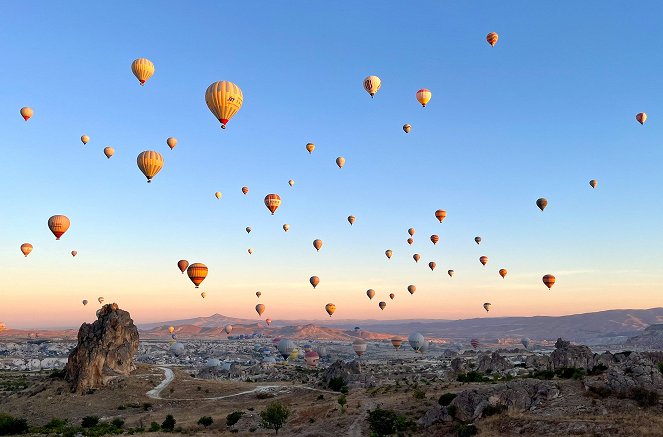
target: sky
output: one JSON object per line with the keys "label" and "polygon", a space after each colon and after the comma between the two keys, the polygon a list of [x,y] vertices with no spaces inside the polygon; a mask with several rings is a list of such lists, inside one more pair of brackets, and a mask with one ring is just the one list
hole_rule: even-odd
{"label": "sky", "polygon": [[[27,2],[5,4],[0,19],[0,153],[0,264],[0,320],[15,328],[74,326],[93,320],[99,295],[129,311],[137,323],[219,314],[260,320],[254,309],[258,290],[267,309],[262,318],[328,320],[324,304],[336,303],[334,318],[435,319],[568,314],[618,308],[662,307],[660,167],[663,64],[660,49],[661,2],[643,1],[636,6],[617,1],[420,2],[416,6],[390,1],[351,3],[296,1],[282,2],[151,1],[114,3],[115,8],[92,2]],[[243,90],[244,105],[223,131],[204,103],[206,86],[220,80],[232,81]],[[165,158],[164,168],[149,185],[135,164],[142,150],[158,150]],[[206,263],[210,273],[198,290],[176,267],[179,259]],[[155,64],[155,75],[141,88],[130,70],[132,60],[145,56]],[[58,242],[50,232],[46,220],[55,213],[69,216],[72,228]],[[367,75],[379,75],[383,86],[373,99],[361,87]],[[264,206],[263,197],[277,192],[284,202],[273,217]],[[414,97],[420,87],[432,90],[431,102],[423,109]],[[25,123],[18,112],[24,105],[34,109],[34,117]],[[558,281],[549,292],[540,277],[553,273]],[[27,241],[35,250],[25,259],[18,248]],[[499,42],[491,49],[484,37],[497,31]],[[550,201],[543,213],[534,204],[539,196]],[[449,214],[441,225],[433,215],[438,208]],[[639,111],[650,116],[643,127],[634,120]],[[414,246],[406,243],[409,227],[416,229]],[[165,143],[171,135],[180,141],[172,152]],[[321,278],[315,291],[307,281],[313,274]],[[317,237],[325,243],[318,254],[311,244]],[[108,160],[102,150],[113,146],[116,154]],[[334,162],[339,155],[347,160],[342,170]],[[435,247],[428,239],[433,232],[441,238]],[[305,152],[308,141],[317,145],[312,155]],[[368,288],[377,290],[373,301],[365,296]],[[84,133],[92,138],[85,147],[79,140]],[[484,268],[478,261],[483,254],[490,259]],[[509,269],[505,280],[497,274],[500,268]],[[347,215],[357,216],[354,226],[347,224]],[[406,122],[413,126],[408,135],[401,128]],[[483,302],[493,303],[487,314]]]}

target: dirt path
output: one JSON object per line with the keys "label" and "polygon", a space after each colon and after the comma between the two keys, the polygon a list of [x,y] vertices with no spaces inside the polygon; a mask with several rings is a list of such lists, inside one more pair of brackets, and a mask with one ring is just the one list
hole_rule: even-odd
{"label": "dirt path", "polygon": [[363,404],[363,409],[362,413],[357,416],[357,417],[350,426],[347,431],[347,436],[360,437],[364,434],[362,434],[361,424],[364,423],[366,414],[367,412],[375,407],[375,403],[373,401],[369,401]]}

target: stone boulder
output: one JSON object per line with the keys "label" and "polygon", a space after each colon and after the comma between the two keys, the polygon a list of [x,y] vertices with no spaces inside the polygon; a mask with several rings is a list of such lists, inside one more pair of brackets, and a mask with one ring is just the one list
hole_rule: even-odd
{"label": "stone boulder", "polygon": [[478,358],[477,371],[485,373],[499,373],[514,368],[512,364],[498,353],[496,351],[491,354],[481,354]]}
{"label": "stone boulder", "polygon": [[525,366],[527,369],[531,369],[539,371],[551,370],[552,364],[549,356],[545,355],[529,355],[525,360]]}
{"label": "stone boulder", "polygon": [[361,364],[356,360],[346,363],[341,360],[337,360],[325,370],[322,376],[323,381],[327,384],[334,378],[342,378],[346,383],[353,379],[353,376],[361,374]]}
{"label": "stone boulder", "polygon": [[608,393],[620,396],[627,397],[636,390],[644,390],[657,392],[661,396],[663,396],[663,374],[658,367],[658,362],[649,355],[645,353],[631,353],[629,354],[614,354],[624,357],[621,361],[615,361],[609,366],[607,370],[596,376],[587,377],[583,380],[586,389],[601,393]]}
{"label": "stone boulder", "polygon": [[138,349],[139,341],[138,331],[131,318],[129,313],[118,308],[116,303],[104,305],[98,312],[98,319],[91,324],[83,323],[79,329],[77,346],[70,352],[65,369],[65,378],[70,384],[71,392],[85,393],[92,389],[105,385],[112,377],[120,375],[128,375],[134,368],[133,359]]}
{"label": "stone boulder", "polygon": [[453,417],[449,414],[447,408],[439,405],[435,405],[428,410],[426,412],[421,418],[417,420],[417,425],[426,428],[431,426],[437,423],[444,422],[449,422],[453,421]]}
{"label": "stone boulder", "polygon": [[588,346],[582,345],[572,345],[567,341],[563,341],[560,337],[555,344],[556,348],[550,355],[552,370],[563,368],[577,368],[589,370],[593,368],[595,363],[594,354]]}

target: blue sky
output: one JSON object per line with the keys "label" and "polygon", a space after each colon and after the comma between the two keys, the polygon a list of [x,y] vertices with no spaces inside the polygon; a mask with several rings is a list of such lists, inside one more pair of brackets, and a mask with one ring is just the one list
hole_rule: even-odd
{"label": "blue sky", "polygon": [[[663,4],[641,1],[636,7],[615,1],[559,2],[427,2],[412,6],[394,2],[335,3],[294,1],[285,3],[182,2],[119,3],[114,9],[87,2],[6,4],[1,17],[0,126],[2,130],[0,176],[4,189],[0,258],[6,273],[0,277],[0,319],[16,327],[75,325],[95,314],[93,307],[82,308],[80,300],[103,296],[130,310],[137,321],[152,321],[218,313],[254,318],[255,291],[261,289],[269,318],[325,318],[324,303],[335,302],[338,317],[427,318],[484,317],[482,302],[494,304],[489,316],[555,314],[603,309],[659,306],[663,278],[658,262],[661,241],[659,189],[661,84],[660,23]],[[206,87],[215,80],[231,80],[244,90],[244,106],[223,132],[203,101]],[[180,258],[207,263],[211,273],[202,286],[209,296],[203,301],[175,266]],[[135,164],[136,154],[149,149],[162,152],[165,167],[149,186]],[[139,87],[129,68],[137,57],[151,58],[157,70],[145,87]],[[52,214],[67,214],[73,227],[56,243],[45,224]],[[372,73],[382,78],[382,88],[373,100],[362,89],[362,79]],[[284,203],[273,218],[261,202],[272,191],[280,194]],[[422,86],[432,90],[432,101],[424,110],[413,97]],[[539,279],[546,273],[555,273],[558,282],[549,293]],[[32,106],[36,115],[26,124],[17,113],[22,106]],[[36,246],[27,261],[17,248],[27,240]],[[398,296],[382,313],[376,304],[391,292]],[[542,214],[533,203],[539,197],[548,197],[549,207]],[[405,242],[409,226],[418,229],[412,249]],[[491,49],[484,35],[498,31],[500,41]],[[644,127],[635,122],[635,113],[645,111],[650,117]],[[432,213],[441,207],[449,217],[438,225]],[[168,136],[178,137],[179,145],[171,152],[164,142]],[[322,283],[314,292],[307,280],[314,273]],[[316,254],[310,242],[322,238],[325,248]],[[107,161],[101,150],[110,144],[116,155]],[[379,292],[372,302],[363,295],[368,287]],[[333,162],[338,155],[348,160],[341,171]],[[317,144],[313,156],[304,151],[307,141]],[[434,248],[427,237],[439,233],[441,242]],[[496,274],[501,266],[510,270],[505,281]],[[86,147],[78,140],[84,132],[92,138]],[[483,254],[491,259],[484,269],[477,260]],[[419,289],[412,297],[404,289],[414,283]],[[358,220],[351,229],[345,220],[352,213]],[[432,259],[439,265],[434,273],[425,266]],[[413,126],[408,136],[400,128],[405,122]],[[390,262],[383,256],[386,248],[395,251]],[[416,251],[423,256],[418,265],[410,259]],[[598,179],[598,189],[589,188],[589,179]],[[445,273],[450,267],[457,272],[452,281]],[[480,247],[473,243],[475,234],[484,238]],[[66,254],[74,248],[80,253],[74,260]],[[243,184],[251,188],[248,197],[241,194]]]}

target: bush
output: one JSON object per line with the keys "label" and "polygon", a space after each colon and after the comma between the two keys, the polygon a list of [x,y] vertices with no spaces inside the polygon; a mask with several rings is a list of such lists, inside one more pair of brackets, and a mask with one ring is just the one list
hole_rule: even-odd
{"label": "bush", "polygon": [[172,431],[175,427],[176,421],[173,416],[173,415],[169,414],[162,423],[161,425],[161,429],[165,431]]}
{"label": "bush", "polygon": [[346,385],[346,381],[341,377],[337,377],[330,379],[330,380],[328,384],[329,389],[330,389],[337,392],[341,391],[342,387]]}
{"label": "bush", "polygon": [[111,423],[114,427],[118,429],[122,429],[124,426],[125,422],[122,418],[118,417],[116,418],[114,418]]}
{"label": "bush", "polygon": [[457,377],[457,381],[466,383],[473,382],[487,382],[491,381],[483,373],[475,371],[471,371],[466,373],[460,373]]}
{"label": "bush", "polygon": [[561,368],[554,371],[555,375],[563,379],[580,379],[585,376],[585,371],[582,369],[576,368],[570,367],[572,368]]}
{"label": "bush", "polygon": [[413,397],[418,400],[425,399],[426,395],[426,391],[422,389],[418,388],[415,388],[413,392]]}
{"label": "bush", "polygon": [[344,408],[347,403],[347,399],[345,394],[343,394],[338,398],[337,402],[341,407],[342,412]]}
{"label": "bush", "polygon": [[468,437],[473,436],[478,434],[478,430],[476,426],[472,424],[456,424],[454,427],[454,431],[456,432],[456,436],[459,437]]}
{"label": "bush", "polygon": [[340,392],[343,394],[347,395],[349,392],[349,387],[346,385],[345,385],[341,387]]}
{"label": "bush", "polygon": [[638,387],[631,390],[629,397],[637,402],[639,406],[644,407],[656,406],[659,401],[659,396],[657,392],[652,391],[639,387]]}
{"label": "bush", "polygon": [[405,416],[399,415],[393,411],[389,410],[385,410],[378,407],[374,410],[369,410],[367,420],[368,420],[371,431],[379,436],[384,436],[415,429],[415,424]]}
{"label": "bush", "polygon": [[148,402],[144,402],[142,405],[142,407],[144,411],[148,411],[152,409],[152,404]]}
{"label": "bush", "polygon": [[660,372],[663,373],[663,361],[662,361],[658,363],[657,366]]}
{"label": "bush", "polygon": [[66,373],[64,369],[53,369],[49,375],[49,378],[60,379],[64,379]]}
{"label": "bush", "polygon": [[259,392],[256,396],[257,399],[266,399],[273,398],[274,396],[274,394],[267,392]]}
{"label": "bush", "polygon": [[198,421],[197,423],[202,426],[207,427],[213,424],[213,418],[209,416],[202,416]]}
{"label": "bush", "polygon": [[236,411],[234,412],[229,414],[226,418],[226,425],[229,427],[235,425],[245,413],[242,411]]}
{"label": "bush", "polygon": [[597,364],[599,365],[595,365],[592,369],[588,371],[588,375],[599,375],[606,371],[608,368],[608,367],[602,364]]}
{"label": "bush", "polygon": [[47,431],[48,431],[59,434],[63,433],[64,428],[66,427],[68,423],[67,420],[60,419],[56,418],[52,418],[43,428]]}
{"label": "bush", "polygon": [[457,406],[455,405],[450,405],[448,406],[447,407],[447,412],[452,418],[456,416],[455,415],[457,411]]}
{"label": "bush", "polygon": [[21,419],[15,418],[9,415],[0,413],[0,435],[10,435],[23,434],[28,431],[28,425],[26,419]]}
{"label": "bush", "polygon": [[529,378],[530,377],[538,379],[542,379],[549,380],[554,378],[555,374],[555,372],[550,370],[545,370],[541,371],[535,371],[529,374]]}
{"label": "bush", "polygon": [[265,410],[260,413],[262,426],[268,429],[274,429],[276,434],[278,434],[279,429],[285,425],[290,414],[290,410],[278,400],[270,404]]}
{"label": "bush", "polygon": [[457,395],[458,394],[452,393],[443,393],[438,400],[439,405],[444,406],[449,406],[451,402]]}
{"label": "bush", "polygon": [[487,417],[495,415],[500,414],[507,410],[507,406],[499,404],[495,405],[487,404],[484,408],[482,412],[483,416]]}
{"label": "bush", "polygon": [[322,394],[318,395],[317,400],[324,400],[324,396],[325,395]]}
{"label": "bush", "polygon": [[84,428],[90,428],[95,426],[98,425],[99,421],[99,417],[97,416],[86,416],[82,419],[81,426]]}
{"label": "bush", "polygon": [[160,425],[156,422],[151,422],[149,430],[149,432],[156,432],[160,431]]}

